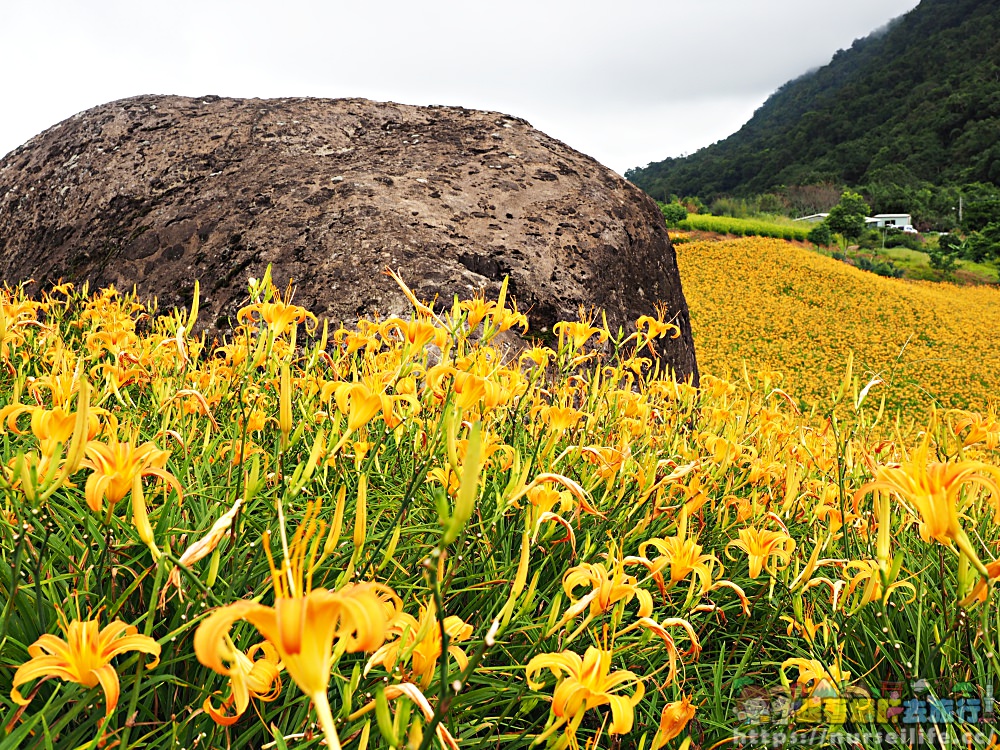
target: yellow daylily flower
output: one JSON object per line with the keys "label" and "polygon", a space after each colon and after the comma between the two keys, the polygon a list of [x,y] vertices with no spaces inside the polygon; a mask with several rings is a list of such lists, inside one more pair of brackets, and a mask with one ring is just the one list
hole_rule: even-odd
{"label": "yellow daylily flower", "polygon": [[[845,599],[849,599],[857,588],[864,584],[861,590],[860,601],[853,607],[853,612],[873,601],[887,600],[893,591],[900,588],[906,588],[911,591],[911,603],[916,596],[916,590],[913,584],[906,581],[890,581],[883,594],[882,572],[878,560],[854,560],[846,563],[844,567],[844,577],[847,582]],[[858,570],[852,574],[851,569]]]}
{"label": "yellow daylily flower", "polygon": [[586,342],[596,334],[601,344],[608,339],[608,333],[604,329],[593,326],[589,321],[570,322],[566,321],[560,321],[555,324],[552,330],[559,337],[560,349],[568,338],[572,350],[580,349]]}
{"label": "yellow daylily flower", "polygon": [[[206,698],[202,707],[216,723],[225,726],[233,725],[248,708],[251,696],[267,703],[273,701],[279,696],[282,685],[280,673],[283,666],[273,645],[268,640],[254,645],[245,654],[233,646],[231,640],[226,637],[230,652],[227,659],[232,665],[229,675],[230,681],[230,691],[218,709],[213,706],[211,696]],[[259,652],[261,657],[255,658]]]}
{"label": "yellow daylily flower", "polygon": [[802,696],[832,697],[843,694],[846,690],[851,678],[851,673],[843,670],[839,658],[833,665],[827,666],[815,659],[795,658],[788,658],[781,664],[780,671],[783,677],[787,669],[795,668],[799,671],[795,683],[798,687]]}
{"label": "yellow daylily flower", "polygon": [[652,743],[651,750],[658,750],[671,740],[680,734],[695,715],[696,709],[687,696],[682,695],[681,700],[668,703],[662,711],[658,730]]}
{"label": "yellow daylily flower", "polygon": [[[645,689],[642,679],[628,669],[611,672],[612,651],[590,646],[582,657],[571,651],[540,654],[530,660],[526,669],[528,685],[531,690],[539,690],[543,684],[532,679],[534,675],[547,667],[558,680],[552,699],[552,713],[554,720],[535,741],[536,745],[564,725],[570,745],[575,748],[577,744],[575,735],[586,711],[604,705],[611,705],[612,719],[609,730],[611,734],[625,734],[631,731],[634,720],[634,707],[643,697]],[[634,693],[630,696],[618,694],[629,686],[634,686]]]}
{"label": "yellow daylily flower", "polygon": [[978,485],[988,490],[994,499],[1000,499],[1000,485],[982,472],[1000,475],[1000,469],[981,462],[968,460],[948,462],[928,461],[929,444],[926,438],[922,445],[914,451],[909,461],[903,462],[899,467],[883,466],[878,467],[875,480],[861,487],[855,495],[855,506],[864,495],[873,490],[886,490],[892,492],[914,507],[918,516],[918,529],[923,541],[933,540],[947,546],[954,542],[959,551],[966,555],[982,577],[988,577],[988,573],[960,522],[961,490],[966,485]]}
{"label": "yellow daylily flower", "polygon": [[85,488],[85,495],[88,506],[95,512],[100,511],[102,500],[106,499],[109,506],[113,506],[131,491],[136,478],[150,475],[158,477],[172,486],[180,497],[183,493],[176,477],[164,469],[170,453],[160,449],[148,441],[136,447],[131,439],[122,443],[117,436],[117,429],[109,430],[108,443],[92,441],[87,444],[85,450],[86,457],[81,463],[81,467],[90,469],[94,472],[88,477]]}
{"label": "yellow daylily flower", "polygon": [[780,619],[788,622],[786,630],[787,635],[799,634],[811,645],[815,645],[817,635],[822,632],[824,644],[827,644],[832,631],[839,631],[839,627],[833,623],[826,619],[818,623],[814,622],[811,614],[806,614],[801,623],[791,617],[786,615],[781,617]]}
{"label": "yellow daylily flower", "polygon": [[237,620],[247,620],[273,645],[291,678],[313,702],[329,746],[340,748],[327,695],[335,640],[342,643],[346,652],[374,651],[380,647],[388,634],[389,625],[398,615],[401,602],[388,586],[372,582],[348,584],[337,591],[312,588],[312,577],[318,564],[316,558],[318,543],[312,539],[320,536],[325,526],[314,519],[320,505],[308,504],[305,516],[288,547],[287,557],[279,569],[271,555],[269,535],[265,534],[264,547],[268,556],[275,595],[274,607],[247,600],[241,600],[215,610],[199,625],[194,638],[195,653],[200,662],[220,674],[231,676],[236,667],[232,648],[225,642],[230,629]]}
{"label": "yellow daylily flower", "polygon": [[[366,675],[374,665],[381,665],[391,673],[399,662],[410,658],[413,668],[403,671],[403,679],[415,683],[425,690],[430,686],[441,655],[442,643],[435,602],[431,600],[420,607],[419,620],[402,611],[388,629],[389,635],[397,635],[396,639],[381,646],[369,660],[365,668]],[[444,628],[449,640],[448,652],[458,664],[459,670],[464,670],[468,664],[468,659],[464,651],[453,643],[467,640],[472,635],[473,627],[454,615],[444,618]]]}
{"label": "yellow daylily flower", "polygon": [[[722,576],[722,564],[714,554],[702,554],[702,545],[697,543],[697,536],[688,538],[685,533],[679,533],[676,537],[650,538],[639,546],[639,557],[634,560],[648,567],[663,594],[681,581],[693,574],[698,578],[702,595],[711,588],[713,581],[713,569],[718,565],[718,575]],[[647,551],[651,546],[661,554],[653,560],[648,560]],[[670,565],[670,582],[666,584],[661,570]]]}
{"label": "yellow daylily flower", "polygon": [[110,662],[115,656],[130,651],[137,651],[153,656],[153,660],[146,667],[150,669],[158,665],[161,646],[148,636],[138,634],[137,628],[116,619],[100,630],[97,618],[83,621],[76,620],[61,626],[66,640],[51,634],[42,635],[27,649],[31,659],[20,666],[15,673],[11,693],[12,700],[19,705],[27,705],[31,699],[22,696],[18,687],[37,678],[46,679],[53,677],[77,683],[89,689],[100,685],[105,695],[106,705],[104,724],[115,708],[119,699],[120,687],[118,676]]}
{"label": "yellow daylily flower", "polygon": [[[573,603],[564,617],[563,622],[575,616],[589,605],[591,618],[611,610],[614,605],[620,601],[629,602],[635,597],[639,601],[639,617],[649,617],[654,609],[651,595],[639,586],[636,577],[626,574],[624,566],[628,560],[617,559],[613,548],[606,556],[607,563],[582,564],[567,570],[563,577],[563,589]],[[579,586],[590,587],[590,592],[577,601],[573,593]]]}
{"label": "yellow daylily flower", "polygon": [[[316,317],[303,307],[284,302],[278,295],[277,301],[272,303],[255,303],[241,308],[237,314],[237,318],[240,323],[253,323],[256,317],[265,323],[275,336],[280,336],[298,324],[310,320],[316,325]],[[290,294],[285,295],[290,298]]]}
{"label": "yellow daylily flower", "polygon": [[744,528],[739,531],[739,538],[728,543],[726,547],[727,555],[729,547],[735,547],[745,552],[748,556],[750,577],[755,580],[763,570],[771,575],[788,566],[796,544],[787,532],[753,528]]}
{"label": "yellow daylily flower", "polygon": [[587,415],[583,412],[568,406],[564,407],[550,406],[546,406],[541,409],[542,418],[554,432],[560,433],[575,426],[578,421]]}

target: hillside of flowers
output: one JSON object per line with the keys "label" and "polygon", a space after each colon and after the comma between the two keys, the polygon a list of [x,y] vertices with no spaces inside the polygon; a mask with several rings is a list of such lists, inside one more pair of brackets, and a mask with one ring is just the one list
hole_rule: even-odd
{"label": "hillside of flowers", "polygon": [[[917,729],[938,739],[983,747],[992,735],[997,662],[998,519],[1000,515],[1000,420],[978,392],[963,391],[958,407],[896,415],[881,400],[901,386],[871,376],[901,337],[947,341],[937,307],[922,313],[911,333],[874,316],[862,276],[822,297],[840,333],[806,318],[774,331],[745,306],[738,316],[759,323],[723,357],[705,335],[711,315],[704,280],[687,273],[704,372],[699,386],[676,382],[659,365],[651,342],[678,333],[668,320],[644,316],[631,331],[605,331],[590,314],[555,325],[547,345],[535,342],[513,300],[472,298],[437,312],[409,292],[413,314],[331,330],[272,284],[269,274],[251,282],[231,338],[214,342],[197,333],[198,291],[187,310],[158,312],[127,292],[58,286],[33,299],[17,286],[0,291],[0,553],[0,747],[7,748],[701,748],[815,745],[816,733],[846,733],[854,747],[873,747]],[[735,367],[737,353],[778,344],[789,329],[831,342],[814,381],[791,358],[813,354],[790,345],[784,381],[771,368]],[[780,261],[769,243],[744,239],[707,272],[731,288],[757,272],[738,250]],[[841,357],[850,335],[865,324],[880,348]],[[955,305],[949,314],[985,337],[986,313]],[[947,373],[926,384],[939,395],[960,377],[953,349]],[[806,265],[778,283],[802,290],[814,268]],[[988,349],[963,367],[987,378]],[[713,252],[687,245],[681,260]],[[815,402],[803,412],[796,387]]]}
{"label": "hillside of flowers", "polygon": [[744,360],[752,371],[767,368],[780,372],[780,386],[804,406],[821,402],[840,381],[848,355],[853,352],[856,371],[864,378],[877,377],[884,381],[887,409],[926,414],[933,407],[977,408],[1000,395],[1000,339],[993,330],[993,321],[1000,321],[1000,289],[988,286],[964,286],[883,278],[786,242],[757,237],[722,241],[679,242],[677,254],[691,315],[699,364],[706,372],[741,379]]}

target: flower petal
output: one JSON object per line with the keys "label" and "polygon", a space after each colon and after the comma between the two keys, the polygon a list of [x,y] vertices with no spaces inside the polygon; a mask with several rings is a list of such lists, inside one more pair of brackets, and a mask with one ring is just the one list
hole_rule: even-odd
{"label": "flower petal", "polygon": [[106,716],[110,716],[118,702],[120,689],[118,676],[114,668],[110,664],[106,664],[93,670],[93,674],[97,677],[105,694],[106,700]]}
{"label": "flower petal", "polygon": [[241,600],[217,609],[198,625],[194,638],[194,647],[197,658],[205,666],[220,674],[229,675],[231,669],[223,663],[223,659],[229,656],[230,652],[223,639],[235,622],[252,614],[271,609],[255,602]]}

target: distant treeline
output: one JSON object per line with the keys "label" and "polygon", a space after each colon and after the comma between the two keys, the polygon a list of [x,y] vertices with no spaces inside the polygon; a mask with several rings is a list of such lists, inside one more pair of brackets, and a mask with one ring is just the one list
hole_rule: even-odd
{"label": "distant treeline", "polygon": [[[915,227],[921,231],[979,231],[988,224],[1000,220],[1000,188],[991,184],[980,183],[946,186],[938,186],[922,181],[909,184],[885,180],[859,186],[855,189],[863,195],[874,213],[905,213],[911,215]],[[842,184],[823,183],[811,185],[796,185],[779,188],[770,192],[742,197],[719,196],[706,201],[697,196],[653,195],[657,200],[665,204],[679,203],[689,211],[738,218],[749,218],[782,216],[799,217],[828,211],[837,204],[846,186]]]}
{"label": "distant treeline", "polygon": [[894,21],[884,32],[856,41],[849,50],[838,52],[827,66],[783,85],[739,132],[690,156],[669,159],[625,172],[627,177],[659,201],[669,201],[671,195],[694,196],[709,204],[721,196],[764,200],[776,194],[790,212],[827,209],[830,204],[797,205],[796,186],[831,186],[836,194],[843,185],[860,189],[879,212],[910,212],[916,220],[946,228],[957,224],[960,195],[972,212],[990,209],[980,205],[1000,197],[1000,0],[923,0],[916,9]]}

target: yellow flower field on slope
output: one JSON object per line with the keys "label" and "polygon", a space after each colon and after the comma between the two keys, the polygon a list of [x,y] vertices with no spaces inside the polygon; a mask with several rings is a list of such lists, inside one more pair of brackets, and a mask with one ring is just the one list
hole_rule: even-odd
{"label": "yellow flower field on slope", "polygon": [[981,408],[1000,394],[1000,338],[994,329],[1000,318],[1000,289],[887,279],[779,240],[753,237],[719,242],[693,242],[677,245],[678,260],[690,311],[700,371],[722,376],[741,377],[744,360],[750,373],[770,368],[783,374],[777,386],[808,404],[828,397],[842,380],[848,353],[854,350],[856,371],[862,387],[876,374],[887,383],[872,391],[872,397],[886,391],[888,407],[927,410],[935,401],[940,406]]}

